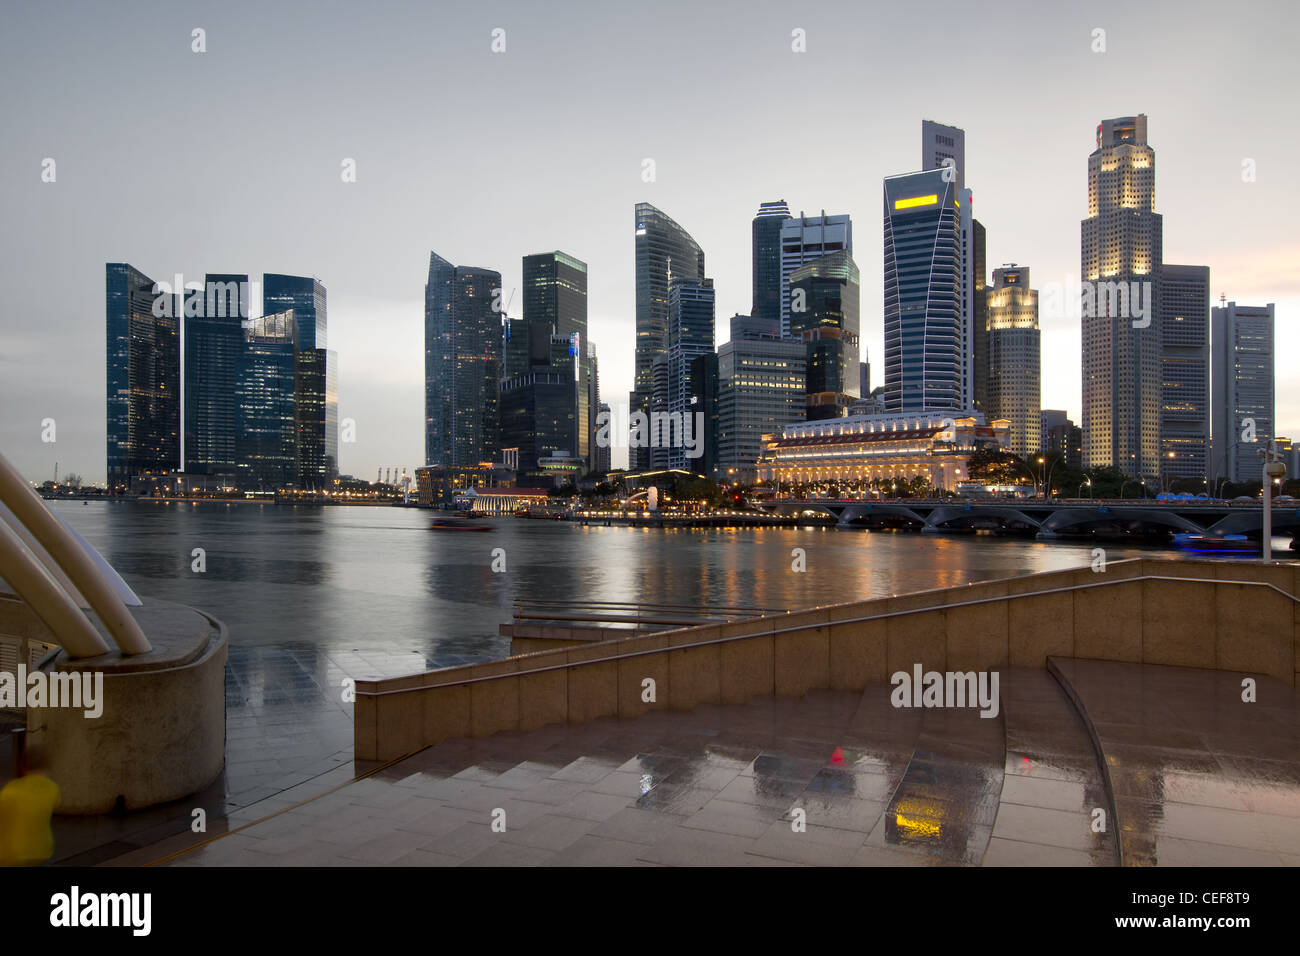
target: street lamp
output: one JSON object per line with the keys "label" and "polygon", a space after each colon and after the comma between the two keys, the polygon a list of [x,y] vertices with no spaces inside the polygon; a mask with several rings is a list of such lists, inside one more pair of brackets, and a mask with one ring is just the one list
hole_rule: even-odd
{"label": "street lamp", "polygon": [[1093,497],[1093,491],[1091,477],[1085,477],[1084,483],[1081,483],[1079,487],[1078,497],[1081,498],[1082,487],[1086,484],[1089,488],[1091,500]]}

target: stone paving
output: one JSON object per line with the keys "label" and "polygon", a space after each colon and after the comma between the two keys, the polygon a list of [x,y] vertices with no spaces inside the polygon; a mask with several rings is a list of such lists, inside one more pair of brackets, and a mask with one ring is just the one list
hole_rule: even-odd
{"label": "stone paving", "polygon": [[873,685],[862,693],[816,691],[801,699],[756,699],[739,706],[714,706],[487,738],[448,741],[260,822],[190,849],[194,837],[183,835],[123,857],[120,864],[162,860],[171,865],[1113,865],[1117,860],[1113,834],[1091,832],[1092,808],[1105,800],[1101,774],[1084,727],[1054,679],[1043,670],[1004,673],[1002,715],[980,719],[977,710],[894,709],[888,685]]}

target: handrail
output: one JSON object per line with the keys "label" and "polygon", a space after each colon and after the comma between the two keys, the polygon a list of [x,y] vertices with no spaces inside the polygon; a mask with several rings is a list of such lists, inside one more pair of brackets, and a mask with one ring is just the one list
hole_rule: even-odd
{"label": "handrail", "polygon": [[[484,676],[382,691],[363,690],[358,686],[354,693],[359,697],[377,697],[486,682],[508,677],[522,677],[583,666],[614,662],[679,650],[695,649],[749,639],[803,631],[811,628],[863,623],[935,611],[977,606],[1011,600],[1147,581],[1220,584],[1261,587],[1272,590],[1288,598],[1295,604],[1300,604],[1300,598],[1268,582],[1196,578],[1173,575],[1137,575],[1084,584],[1016,593],[959,602],[937,604],[833,621],[815,622],[799,625],[715,638],[691,643],[633,651],[621,654]],[[396,679],[408,679],[417,675],[407,675]]]}
{"label": "handrail", "polygon": [[[4,456],[0,454],[0,499],[64,572],[98,616],[123,654],[136,654],[151,651],[151,645],[119,594],[104,576],[74,535],[48,510]],[[70,634],[77,652],[65,644],[70,656],[93,656],[106,650],[87,652],[75,633],[63,622],[63,629],[54,632],[61,642]],[[17,539],[16,534],[4,545],[11,550]],[[29,589],[32,580],[26,578]]]}

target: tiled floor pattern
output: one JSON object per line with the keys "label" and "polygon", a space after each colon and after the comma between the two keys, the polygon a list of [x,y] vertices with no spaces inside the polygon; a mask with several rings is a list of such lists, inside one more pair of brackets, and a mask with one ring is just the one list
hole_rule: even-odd
{"label": "tiled floor pattern", "polygon": [[[318,799],[168,860],[173,865],[842,865],[1113,864],[1113,843],[1089,831],[1089,811],[1101,777],[1086,736],[1063,693],[1044,671],[1005,673],[1003,714],[988,720],[973,710],[899,709],[890,705],[890,685],[874,685],[859,693],[814,692],[799,700],[762,698],[739,706],[703,706],[689,712],[663,712],[632,720],[602,719],[585,725],[446,742]],[[156,859],[185,845],[182,838],[151,848]],[[144,863],[147,850],[129,860]]]}
{"label": "tiled floor pattern", "polygon": [[1093,661],[1053,660],[1083,704],[1100,740],[1113,786],[1125,865],[1300,865],[1300,693],[1270,677],[1255,677],[1255,701],[1243,701],[1243,675],[1187,668],[1144,666]]}

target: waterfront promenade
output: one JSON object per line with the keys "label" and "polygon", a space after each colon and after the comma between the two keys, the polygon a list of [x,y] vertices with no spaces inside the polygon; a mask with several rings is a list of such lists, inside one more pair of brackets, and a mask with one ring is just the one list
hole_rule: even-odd
{"label": "waterfront promenade", "polygon": [[[696,628],[358,686],[357,741],[375,734],[378,762],[356,764],[363,778],[259,818],[253,806],[222,836],[177,836],[118,860],[186,865],[557,865],[595,863],[626,865],[1296,865],[1300,860],[1300,707],[1296,694],[1297,566],[1198,562],[1120,562],[1105,585],[1090,571],[1064,572],[884,600],[875,618],[852,606],[803,613],[819,619],[769,622],[757,643],[745,636],[745,622]],[[889,673],[909,669],[913,660],[935,670],[996,668],[1003,677],[1000,705],[992,719],[969,707],[897,707]],[[657,675],[661,697],[646,704],[644,674]],[[568,717],[546,717],[546,701],[567,706]],[[612,674],[612,699],[602,689],[601,673]]]}

